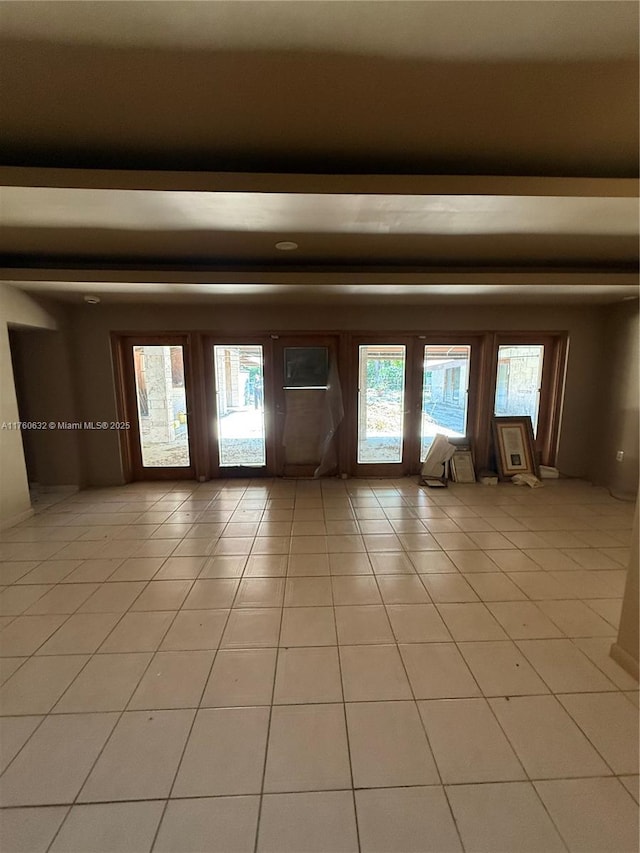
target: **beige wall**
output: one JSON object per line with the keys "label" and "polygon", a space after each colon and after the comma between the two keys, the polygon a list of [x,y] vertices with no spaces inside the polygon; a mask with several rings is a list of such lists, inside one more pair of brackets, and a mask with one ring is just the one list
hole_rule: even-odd
{"label": "beige wall", "polygon": [[[274,333],[298,330],[409,331],[506,330],[568,331],[570,335],[569,359],[558,464],[564,474],[586,477],[591,472],[592,450],[596,437],[593,413],[597,405],[598,385],[593,379],[601,360],[602,328],[600,308],[490,306],[466,307],[397,305],[384,307],[335,305],[290,306],[278,305],[217,306],[109,305],[103,303],[97,306],[81,305],[70,309],[71,346],[78,397],[78,418],[85,420],[113,420],[116,415],[109,333],[113,331],[192,330],[216,330],[226,335],[234,331]],[[85,481],[89,484],[110,484],[122,481],[118,439],[116,433],[84,432],[79,436]]]}
{"label": "beige wall", "polygon": [[[19,418],[8,330],[8,326],[54,329],[58,326],[54,310],[5,284],[0,283],[0,425],[17,422]],[[29,489],[20,429],[0,428],[0,527],[19,519],[30,511]]]}
{"label": "beige wall", "polygon": [[[633,499],[638,490],[639,454],[639,365],[640,359],[638,302],[617,304],[603,313],[603,335],[601,364],[598,376],[600,404],[597,410],[599,417],[597,436],[598,441],[592,474],[594,481],[606,483],[617,497]],[[620,449],[625,453],[623,462],[616,462],[616,454]]]}
{"label": "beige wall", "polygon": [[[235,331],[273,333],[299,330],[408,331],[568,331],[570,340],[561,432],[557,463],[563,474],[588,478],[626,496],[637,490],[638,460],[638,340],[637,307],[624,304],[610,308],[487,306],[385,306],[384,310],[374,306],[220,305],[67,305],[59,334],[19,334],[25,344],[17,347],[27,395],[27,410],[42,419],[115,420],[116,410],[109,332],[114,331],[155,331],[214,330],[226,335]],[[38,442],[32,459],[42,483],[107,485],[123,482],[117,433],[81,431],[28,437]],[[625,449],[625,463],[614,463],[616,449]]]}
{"label": "beige wall", "polygon": [[82,485],[78,432],[73,430],[58,428],[60,422],[76,422],[76,408],[73,384],[73,368],[69,347],[69,338],[66,317],[62,317],[59,331],[14,329],[11,334],[11,345],[19,408],[23,420],[34,422],[55,422],[56,429],[24,431],[23,436],[29,481],[44,485]]}

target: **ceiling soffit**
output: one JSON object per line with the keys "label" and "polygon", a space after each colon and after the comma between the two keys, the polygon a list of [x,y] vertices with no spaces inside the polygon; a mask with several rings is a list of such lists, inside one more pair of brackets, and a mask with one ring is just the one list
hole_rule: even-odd
{"label": "ceiling soffit", "polygon": [[256,0],[213,0],[203,3],[165,1],[161,3],[137,2],[119,3],[115,14],[112,2],[24,2],[3,4],[3,31],[6,37],[73,44],[221,50],[240,49],[327,51],[373,56],[463,60],[479,59],[486,60],[541,59],[562,60],[634,58],[637,54],[638,5],[630,0],[595,0],[579,3],[557,0],[552,4],[520,0],[511,3],[470,0],[424,0],[415,3],[404,0],[343,0],[339,3],[314,0],[277,0],[267,3]]}
{"label": "ceiling soffit", "polygon": [[637,174],[638,132],[638,77],[636,61],[514,62],[453,62],[292,52],[166,51],[7,41],[0,48],[0,111],[3,123],[0,158],[7,165],[105,168],[350,173],[530,175],[631,177]]}
{"label": "ceiling soffit", "polygon": [[[397,269],[437,267],[543,267],[618,268],[637,263],[638,206],[636,181],[628,180],[479,177],[263,175],[149,172],[142,173],[12,169],[1,169],[3,226],[0,230],[0,252],[9,266],[79,265],[112,267],[129,263],[236,268],[297,269],[386,265]],[[300,250],[289,253],[278,252],[274,245],[281,240],[296,240]]]}

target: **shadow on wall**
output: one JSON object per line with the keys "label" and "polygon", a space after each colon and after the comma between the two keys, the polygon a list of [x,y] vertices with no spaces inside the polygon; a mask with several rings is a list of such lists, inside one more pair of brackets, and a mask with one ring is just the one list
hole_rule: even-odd
{"label": "shadow on wall", "polygon": [[[617,304],[608,309],[603,329],[602,357],[600,364],[600,404],[597,410],[601,415],[594,456],[596,461],[592,476],[594,482],[608,487],[614,496],[633,501],[638,494],[639,468],[640,388],[639,361],[640,357],[638,301]],[[616,457],[621,450],[624,455],[621,462]]]}
{"label": "shadow on wall", "polygon": [[[25,328],[58,329],[57,312],[5,283],[0,283],[0,423],[17,423],[20,419],[16,395],[12,356],[9,339],[9,328],[21,327]],[[10,428],[0,430],[0,525],[16,522],[31,512],[26,468],[20,430]]]}
{"label": "shadow on wall", "polygon": [[23,429],[22,436],[29,484],[36,483],[42,486],[79,486],[81,482],[81,469],[79,451],[79,435],[77,431],[59,428],[58,423],[76,422],[76,403],[72,383],[72,360],[69,353],[67,336],[62,329],[56,331],[13,328],[9,332],[19,416],[21,421],[34,424],[56,424],[54,429]]}

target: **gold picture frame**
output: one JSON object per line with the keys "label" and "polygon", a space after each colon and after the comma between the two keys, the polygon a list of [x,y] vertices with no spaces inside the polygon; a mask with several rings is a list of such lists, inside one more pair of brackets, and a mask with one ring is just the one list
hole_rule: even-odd
{"label": "gold picture frame", "polygon": [[476,483],[476,479],[472,454],[470,450],[463,450],[461,449],[456,451],[450,461],[451,473],[453,481],[457,483],[466,484]]}
{"label": "gold picture frame", "polygon": [[530,416],[506,416],[493,418],[492,425],[498,472],[502,480],[509,479],[517,474],[534,474],[537,478],[539,474],[535,451],[532,423]]}

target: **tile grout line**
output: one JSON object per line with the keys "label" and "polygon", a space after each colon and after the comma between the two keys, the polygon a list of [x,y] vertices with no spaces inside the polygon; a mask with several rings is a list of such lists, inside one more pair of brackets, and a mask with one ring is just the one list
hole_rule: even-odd
{"label": "tile grout line", "polygon": [[[82,667],[54,702],[50,709],[43,716],[43,718],[15,755],[3,770],[0,776],[3,777],[18,756],[31,740],[35,734],[49,717],[54,716],[59,716],[53,714],[54,709],[89,664],[93,657],[97,654],[100,647],[106,640],[128,612],[128,610],[123,612],[121,616],[114,625],[107,635],[93,652],[89,653],[78,653],[77,656],[83,656],[86,654],[87,659]],[[69,616],[57,629],[44,640],[38,648],[28,656],[16,672],[21,669],[27,662],[36,657],[45,658],[49,656],[43,655],[37,655],[38,650],[40,649],[68,622]],[[16,715],[19,716],[31,716],[29,715]],[[111,739],[109,734],[107,740]],[[10,678],[16,673],[14,672]]]}
{"label": "tile grout line", "polygon": [[[396,652],[400,660],[403,670],[413,701],[413,706],[420,722],[420,726],[424,734],[427,746],[429,750],[438,779],[439,787],[445,798],[451,819],[453,823],[462,851],[466,850],[463,840],[461,832],[443,782],[441,772],[437,762],[425,724],[423,720],[413,686],[409,677],[405,662],[400,650],[400,645],[397,639],[397,635],[388,614],[387,606],[379,586],[377,576],[374,571],[375,582],[384,607],[391,630],[395,640],[395,646]],[[450,634],[448,627],[445,622],[446,631]],[[407,553],[403,547],[402,553]]]}
{"label": "tile grout line", "polygon": [[[442,787],[447,788],[487,787],[494,785],[508,785],[535,784],[545,782],[576,782],[593,780],[598,781],[618,781],[625,778],[634,778],[638,775],[626,773],[606,776],[590,774],[567,777],[542,777],[531,780],[485,780],[477,782],[457,782],[443,783],[435,782],[424,785],[402,784],[387,786],[396,789],[411,789],[418,787],[437,789]],[[78,805],[82,807],[92,805],[114,805],[132,803],[165,802],[168,798],[154,796],[152,797],[135,797],[125,800],[88,800]],[[0,807],[0,813],[17,811],[56,808],[70,808],[74,806],[73,802],[67,801],[62,803],[44,804],[30,804]],[[202,794],[172,797],[171,802],[214,799],[240,799],[260,795],[254,794],[230,794],[205,795]],[[339,791],[350,792],[352,787],[338,787],[320,791],[316,788],[278,791],[277,795],[290,795],[316,793],[325,793],[329,791]],[[383,791],[385,787],[366,785],[356,790],[369,791]],[[250,707],[267,707],[265,706],[246,706]]]}
{"label": "tile grout line", "polygon": [[[47,851],[49,851],[55,842],[56,839],[62,830],[73,809],[77,802],[77,800],[87,780],[91,774],[108,743],[110,741],[114,731],[120,721],[124,715],[126,708],[126,704],[124,709],[118,716],[118,717],[110,731],[103,745],[82,782],[79,786],[75,796],[66,813],[47,847]],[[90,656],[84,666],[58,699],[51,710],[46,716],[46,718],[52,715],[53,709],[64,696],[89,663],[97,653],[99,649],[96,649]],[[139,680],[131,695],[133,694],[139,685],[153,659],[153,654],[152,654],[148,664],[141,675]],[[99,648],[121,621],[129,610],[127,609],[109,633],[103,640],[98,647]],[[141,595],[147,585],[140,591]],[[26,746],[26,742],[22,747]],[[134,601],[139,597],[138,595]],[[113,570],[117,572],[117,569]],[[167,630],[169,630],[168,626]]]}
{"label": "tile grout line", "polygon": [[351,741],[346,709],[346,702],[344,688],[344,682],[340,641],[338,633],[338,627],[336,607],[330,561],[328,556],[330,575],[330,584],[333,618],[336,641],[336,653],[338,664],[338,670],[342,700],[343,719],[345,728],[345,735],[347,750],[347,754],[351,784],[351,799],[353,806],[356,840],[358,851],[362,851],[354,777],[352,758]]}
{"label": "tile grout line", "polygon": [[[497,724],[502,732],[514,755],[523,769],[528,783],[535,793],[537,799],[540,803],[559,836],[566,849],[569,850],[569,845],[559,827],[549,811],[546,804],[540,795],[535,784],[540,779],[532,779],[522,762],[519,756],[496,714],[494,708],[484,695],[483,691],[481,690],[485,703],[489,708]],[[613,773],[613,769],[609,764],[595,747],[584,731],[564,708],[557,698],[556,694],[520,648],[516,646],[521,654],[523,654],[538,676],[548,688],[550,693],[544,695],[549,695],[553,697],[558,704],[568,715],[577,726],[580,731],[594,750],[602,759]],[[576,777],[566,777],[570,780]],[[456,641],[456,648],[458,644]]]}
{"label": "tile grout line", "polygon": [[[136,685],[132,691],[128,700],[125,704],[124,710],[118,713],[118,717],[110,731],[103,745],[79,787],[68,812],[58,828],[47,849],[49,850],[52,845],[65,824],[72,809],[77,803],[77,801],[87,781],[105,750],[112,737],[115,730],[126,712],[131,699],[135,693],[144,677],[148,671],[154,659],[157,650],[151,653],[150,659],[147,665],[144,669],[139,678]],[[147,587],[151,580],[149,580],[131,604],[129,608],[123,613],[120,619],[109,633],[104,639],[98,648],[106,641],[111,634],[124,618],[125,615],[130,612],[130,609]],[[167,634],[170,630],[181,609],[175,611],[174,617],[171,621],[160,639],[157,649],[159,648]],[[76,680],[75,678],[59,698],[55,704],[60,701]],[[90,661],[98,652],[97,648],[89,659]],[[88,660],[81,671],[82,672],[89,662]],[[47,716],[51,716],[51,710]],[[80,671],[76,677],[80,676]]]}
{"label": "tile grout line", "polygon": [[[288,576],[288,557],[287,560],[287,575],[285,575],[285,581],[283,593],[283,599],[280,608],[280,616],[276,648],[275,661],[271,694],[271,700],[269,706],[263,763],[260,786],[258,809],[256,820],[255,838],[253,848],[254,853],[257,853],[259,841],[264,797],[264,792],[268,755],[269,755],[271,728],[277,676],[279,668],[280,642],[282,630],[284,607],[284,598],[286,594],[286,579]],[[294,499],[294,509],[295,507],[295,497]]]}
{"label": "tile grout line", "polygon": [[[174,772],[172,781],[159,818],[150,848],[151,852],[156,844],[164,819],[180,770],[197,719],[212,671],[219,652],[221,643],[233,610],[233,606],[240,588],[240,578],[237,583],[234,595],[228,610],[227,616],[212,660],[200,694],[200,698],[196,707]],[[188,592],[182,604],[190,594]],[[246,566],[246,560],[243,569],[243,573]],[[189,590],[191,591],[193,587],[193,583]],[[181,613],[182,607],[178,612]],[[204,570],[205,563],[202,568]],[[171,624],[173,625],[174,619]]]}
{"label": "tile grout line", "polygon": [[[557,832],[559,837],[567,850],[569,849],[564,837],[559,828],[556,824],[548,810],[546,805],[540,796],[534,784],[534,780],[532,780],[517,752],[495,713],[494,708],[484,695],[484,693],[477,682],[467,663],[463,655],[460,653],[472,677],[476,683],[481,694],[482,699],[487,707],[503,735],[511,750],[513,755],[516,759],[526,777],[527,782],[534,791],[536,796]],[[463,844],[463,849],[465,849],[460,832],[459,832],[458,827],[448,795],[446,790],[446,786],[443,785],[438,765],[432,750],[422,715],[420,715],[419,709],[417,709],[427,741],[437,770],[440,781],[443,786],[443,790],[449,804],[450,811],[460,838],[461,844]],[[399,648],[398,647],[398,652],[404,668],[405,668],[405,674],[411,690],[417,707],[417,703],[413,689],[406,670]],[[553,691],[551,694],[561,707],[563,706],[559,703]],[[454,643],[458,649],[458,643],[454,637]],[[485,608],[490,613],[489,609],[487,608],[485,603]],[[539,672],[537,676],[541,677]],[[601,753],[595,751],[598,755]],[[605,762],[608,767],[608,762]],[[376,577],[376,584],[377,582],[377,575]],[[545,684],[547,683],[542,679]],[[482,550],[481,553],[485,553]],[[534,670],[537,671],[534,666]],[[588,743],[591,743],[590,739]],[[484,601],[482,601],[483,605]]]}

